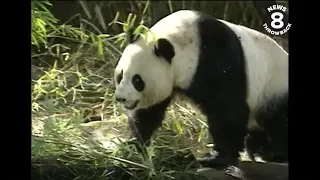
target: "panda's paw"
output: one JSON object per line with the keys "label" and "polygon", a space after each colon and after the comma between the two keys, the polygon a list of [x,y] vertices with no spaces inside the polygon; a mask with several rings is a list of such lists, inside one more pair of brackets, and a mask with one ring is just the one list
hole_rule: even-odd
{"label": "panda's paw", "polygon": [[214,168],[217,169],[221,169],[221,170],[229,166],[237,166],[238,164],[238,159],[236,158],[225,157],[212,155],[211,156],[201,157],[203,158],[198,158],[197,161],[204,167]]}
{"label": "panda's paw", "polygon": [[229,166],[225,168],[224,171],[227,175],[234,177],[241,180],[246,180],[247,178],[245,176],[244,172],[242,170],[235,166]]}

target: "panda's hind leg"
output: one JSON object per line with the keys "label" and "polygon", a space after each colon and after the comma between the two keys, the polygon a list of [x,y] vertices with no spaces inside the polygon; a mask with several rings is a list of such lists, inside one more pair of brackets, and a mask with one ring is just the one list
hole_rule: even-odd
{"label": "panda's hind leg", "polygon": [[268,152],[263,152],[261,156],[264,160],[271,162],[287,162],[288,154],[288,121],[287,117],[288,107],[288,95],[286,94],[283,96],[274,98],[268,101],[263,108],[260,109],[256,114],[257,123],[262,127],[265,132],[269,142],[268,154],[272,153],[272,157],[267,156],[263,155]]}
{"label": "panda's hind leg", "polygon": [[217,102],[208,106],[203,107],[203,112],[207,115],[207,119],[209,127],[209,132],[212,136],[214,145],[213,149],[215,154],[209,157],[198,158],[198,161],[205,167],[224,168],[230,165],[238,166],[237,165],[239,161],[240,153],[244,148],[244,139],[247,133],[247,125],[249,113],[249,109],[245,101],[240,100],[238,101],[235,100],[231,103],[227,103],[227,101]]}
{"label": "panda's hind leg", "polygon": [[264,131],[257,128],[253,128],[255,129],[249,129],[248,134],[245,139],[245,147],[249,158],[252,162],[256,162],[255,160],[255,156],[254,156],[257,152],[260,156],[261,154],[262,153],[268,153],[268,151],[269,143],[265,132]]}

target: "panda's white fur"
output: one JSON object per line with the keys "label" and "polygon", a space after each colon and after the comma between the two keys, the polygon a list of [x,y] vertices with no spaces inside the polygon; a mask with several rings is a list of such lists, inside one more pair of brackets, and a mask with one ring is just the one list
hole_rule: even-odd
{"label": "panda's white fur", "polygon": [[[199,57],[199,49],[202,45],[200,41],[199,33],[199,28],[195,24],[199,23],[200,14],[196,12],[187,10],[181,10],[171,14],[160,20],[149,29],[158,39],[163,38],[169,41],[174,48],[174,56],[170,62],[166,61],[163,57],[156,56],[153,50],[155,46],[155,42],[146,43],[143,35],[137,40],[126,47],[115,69],[116,91],[115,96],[127,99],[123,104],[132,114],[141,109],[146,109],[160,102],[173,95],[174,89],[188,90],[198,69]],[[250,112],[247,125],[249,129],[259,127],[255,119],[255,113],[262,110],[267,102],[271,101],[279,96],[279,98],[288,93],[288,53],[271,38],[255,30],[218,19],[221,22],[231,29],[238,37],[242,46],[245,59],[245,69],[247,80],[247,102]],[[132,83],[132,79],[133,75],[139,73],[145,83],[145,89],[141,92],[136,90]],[[221,69],[221,74],[227,74],[233,67],[228,66]],[[118,85],[117,78],[123,72],[122,79]],[[135,102],[138,102],[137,107],[131,108]],[[152,118],[149,123],[152,123]]]}

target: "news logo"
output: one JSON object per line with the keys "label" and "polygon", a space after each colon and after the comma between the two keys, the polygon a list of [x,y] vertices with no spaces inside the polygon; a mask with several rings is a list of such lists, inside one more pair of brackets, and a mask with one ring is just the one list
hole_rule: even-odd
{"label": "news logo", "polygon": [[288,21],[288,14],[286,13],[288,10],[288,8],[283,5],[272,5],[267,8],[267,12],[269,13],[269,19],[263,25],[263,26],[266,31],[267,32],[273,35],[278,35],[276,36],[282,35],[288,32],[292,25]]}

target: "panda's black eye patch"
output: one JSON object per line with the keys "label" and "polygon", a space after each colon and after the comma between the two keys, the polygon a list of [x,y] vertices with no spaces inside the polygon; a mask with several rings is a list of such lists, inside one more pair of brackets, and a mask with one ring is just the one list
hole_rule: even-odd
{"label": "panda's black eye patch", "polygon": [[118,74],[116,79],[117,83],[117,84],[121,84],[120,83],[123,77],[123,70],[120,70],[122,71]]}
{"label": "panda's black eye patch", "polygon": [[143,80],[139,74],[135,74],[132,79],[132,83],[134,87],[137,91],[143,91],[145,87],[145,84]]}

